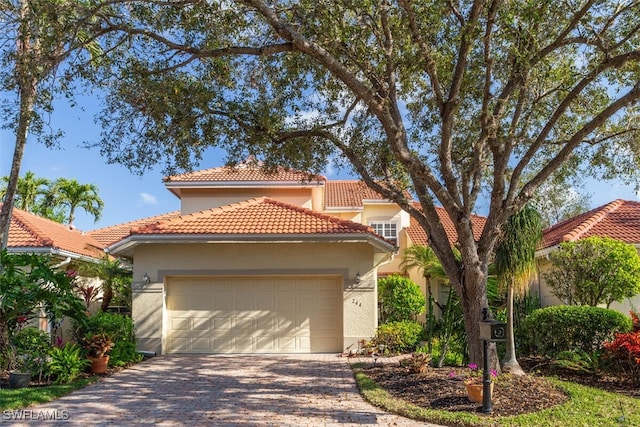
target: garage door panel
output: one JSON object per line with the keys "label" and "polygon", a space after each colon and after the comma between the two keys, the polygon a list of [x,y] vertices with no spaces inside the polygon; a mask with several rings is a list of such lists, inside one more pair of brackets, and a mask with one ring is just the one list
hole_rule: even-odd
{"label": "garage door panel", "polygon": [[[212,345],[211,347],[215,349],[219,352],[229,352],[233,350],[234,346],[233,347],[234,341],[233,337],[226,334],[222,336],[218,336],[214,337],[211,341]],[[208,352],[212,352],[210,347]]]}
{"label": "garage door panel", "polygon": [[296,277],[231,277],[227,278],[188,278],[170,279],[167,284],[167,308],[166,351],[170,353],[194,353],[315,352],[331,352],[340,350],[342,342],[342,287],[340,278]]}
{"label": "garage door panel", "polygon": [[234,328],[232,329],[248,331],[252,331],[255,329],[254,325],[253,318],[245,318],[237,317],[239,318],[235,318],[235,321]]}
{"label": "garage door panel", "polygon": [[299,346],[297,344],[297,340],[295,336],[282,336],[284,337],[279,337],[277,340],[278,349],[282,351],[288,351],[293,352],[297,350]]}
{"label": "garage door panel", "polygon": [[205,352],[205,353],[210,351],[210,339],[207,337],[203,338],[193,338],[191,341],[191,350],[194,352]]}
{"label": "garage door panel", "polygon": [[217,330],[232,330],[233,318],[229,317],[214,317],[212,320],[213,325],[212,329]]}
{"label": "garage door panel", "polygon": [[254,352],[255,350],[253,344],[253,338],[244,336],[240,337],[238,336],[234,338],[234,342],[233,347],[236,352],[244,353],[247,352]]}
{"label": "garage door panel", "polygon": [[276,314],[272,313],[265,313],[267,314],[262,314],[257,317],[256,322],[256,326],[258,330],[265,331],[274,331],[278,329],[277,324],[278,326],[277,318]]}
{"label": "garage door panel", "polygon": [[278,349],[277,340],[270,336],[259,336],[255,338],[256,347],[256,351],[261,352],[272,352]]}
{"label": "garage door panel", "polygon": [[207,317],[208,318],[202,318],[194,317],[192,320],[192,329],[195,331],[201,330],[208,331],[211,329],[211,319]]}

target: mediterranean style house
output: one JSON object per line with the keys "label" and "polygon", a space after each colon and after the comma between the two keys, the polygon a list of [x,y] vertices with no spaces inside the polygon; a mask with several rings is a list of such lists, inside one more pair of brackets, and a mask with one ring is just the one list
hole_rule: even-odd
{"label": "mediterranean style house", "polygon": [[[377,298],[377,275],[400,272],[402,250],[413,244],[426,245],[426,234],[398,205],[382,197],[359,181],[334,181],[280,168],[269,175],[251,163],[234,167],[220,167],[167,177],[164,181],[165,187],[180,199],[180,211],[93,231],[90,235],[103,245],[111,255],[132,259],[134,274],[132,314],[140,349],[160,353],[292,353],[337,352],[356,347],[359,340],[372,338],[378,325]],[[444,212],[442,217],[453,244],[456,240],[453,226]],[[409,271],[409,275],[426,291],[421,271]],[[482,231],[483,219],[478,216],[478,233]],[[440,289],[432,289],[433,296],[441,294]]]}
{"label": "mediterranean style house", "polygon": [[[640,202],[619,199],[549,227],[543,231],[543,242],[540,249],[536,253],[538,268],[537,279],[531,283],[531,291],[538,294],[542,306],[557,305],[564,303],[554,295],[544,281],[544,273],[548,272],[553,267],[548,257],[549,253],[557,249],[562,242],[576,241],[593,236],[612,238],[633,245],[640,251]],[[619,303],[612,303],[610,308],[626,314],[633,308],[640,309],[640,295]]]}

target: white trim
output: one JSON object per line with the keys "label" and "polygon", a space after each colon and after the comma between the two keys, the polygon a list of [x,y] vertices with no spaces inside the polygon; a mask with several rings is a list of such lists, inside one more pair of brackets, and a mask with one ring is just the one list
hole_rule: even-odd
{"label": "white trim", "polygon": [[13,247],[9,246],[7,250],[9,254],[14,253],[23,253],[42,254],[49,255],[60,256],[64,258],[70,258],[76,260],[91,262],[97,262],[101,259],[88,256],[82,255],[72,252],[55,248],[45,247]]}
{"label": "white trim", "polygon": [[110,253],[123,253],[141,244],[155,244],[162,243],[166,244],[179,243],[268,243],[325,243],[329,242],[340,243],[368,243],[381,252],[391,252],[396,250],[396,246],[391,243],[372,234],[361,233],[357,234],[307,234],[303,235],[287,234],[266,234],[262,235],[248,234],[203,234],[195,235],[173,234],[148,234],[132,235],[104,249]]}

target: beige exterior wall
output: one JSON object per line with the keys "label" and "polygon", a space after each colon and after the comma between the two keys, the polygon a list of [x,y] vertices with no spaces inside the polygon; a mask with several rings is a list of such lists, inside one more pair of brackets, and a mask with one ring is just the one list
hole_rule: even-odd
{"label": "beige exterior wall", "polygon": [[266,197],[311,209],[313,208],[312,188],[233,188],[229,189],[216,189],[214,194],[211,189],[183,189],[181,201],[181,214],[187,214],[240,202],[259,197]]}
{"label": "beige exterior wall", "polygon": [[324,213],[332,216],[339,218],[343,220],[347,220],[358,223],[363,223],[362,218],[362,211],[342,211],[338,212],[332,211],[328,211]]}
{"label": "beige exterior wall", "polygon": [[[372,246],[364,243],[343,243],[275,243],[191,244],[151,244],[138,246],[135,250],[133,305],[132,315],[136,326],[136,333],[140,350],[162,352],[165,281],[173,275],[228,275],[338,275],[343,277],[343,340],[345,349],[355,345],[359,339],[369,339],[374,335],[377,324],[376,268],[373,264],[374,255]],[[140,281],[146,272],[152,281],[146,286]],[[361,274],[361,282],[356,285],[354,279],[357,272]]]}
{"label": "beige exterior wall", "polygon": [[403,211],[398,205],[392,204],[388,204],[366,203],[362,215],[362,223],[368,225],[369,225],[371,221],[388,221],[397,222],[399,229],[410,227],[410,219],[409,214]]}

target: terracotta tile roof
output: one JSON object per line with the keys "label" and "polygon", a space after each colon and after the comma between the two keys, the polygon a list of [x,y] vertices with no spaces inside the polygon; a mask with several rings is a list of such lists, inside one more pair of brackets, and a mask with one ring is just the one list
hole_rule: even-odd
{"label": "terracotta tile roof", "polygon": [[[436,210],[450,242],[452,245],[456,243],[458,239],[457,232],[453,223],[443,207],[436,207]],[[408,234],[414,244],[427,245],[428,239],[425,231],[412,216],[410,220],[410,225],[407,231]],[[473,214],[472,218],[474,235],[476,241],[480,239],[487,218]],[[417,201],[414,206],[421,210],[421,206]]]}
{"label": "terracotta tile roof", "polygon": [[[325,185],[325,208],[360,208],[364,206],[362,201],[367,200],[386,201],[387,199],[366,185],[363,181],[355,180],[338,180],[334,181],[327,181]],[[407,197],[412,198],[408,193]]]}
{"label": "terracotta tile roof", "polygon": [[132,229],[132,234],[163,234],[168,235],[185,234],[194,235],[199,234],[216,235],[273,235],[360,234],[375,234],[371,227],[319,213],[297,206],[263,197],[242,202],[185,215],[152,224],[145,225]]}
{"label": "terracotta tile roof", "polygon": [[9,231],[8,246],[9,251],[20,249],[24,250],[31,248],[35,251],[47,250],[53,253],[60,251],[66,252],[69,256],[73,254],[98,259],[104,256],[103,245],[89,235],[67,225],[61,224],[14,207],[11,219]]}
{"label": "terracotta tile roof", "polygon": [[218,167],[165,177],[163,180],[166,183],[174,183],[179,182],[192,183],[196,182],[200,183],[213,182],[240,182],[244,181],[253,182],[287,182],[298,183],[311,181],[323,181],[327,179],[322,176],[314,176],[307,173],[278,167],[273,173],[268,173],[259,167],[251,164],[242,164],[235,167]]}
{"label": "terracotta tile roof", "polygon": [[89,235],[106,247],[124,238],[129,235],[132,228],[154,223],[178,217],[180,214],[179,210],[167,213],[142,219],[103,228],[91,231]]}
{"label": "terracotta tile roof", "polygon": [[543,230],[543,248],[548,248],[566,241],[574,241],[593,236],[608,237],[634,244],[640,244],[640,202],[619,199],[614,201]]}

